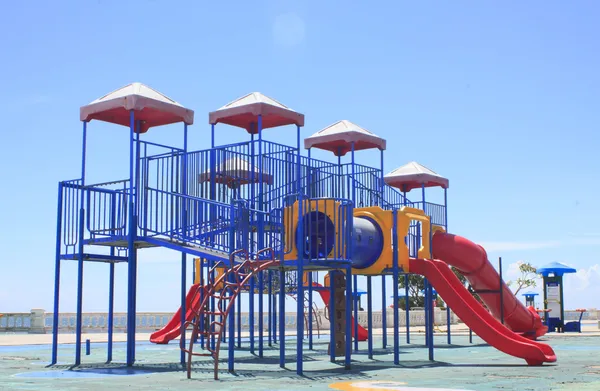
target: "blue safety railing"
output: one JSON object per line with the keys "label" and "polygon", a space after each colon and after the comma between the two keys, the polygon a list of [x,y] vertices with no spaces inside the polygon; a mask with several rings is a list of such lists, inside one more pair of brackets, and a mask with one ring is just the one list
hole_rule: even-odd
{"label": "blue safety railing", "polygon": [[127,232],[127,220],[129,180],[118,181],[88,186],[84,187],[86,203],[86,227],[92,238],[100,236],[125,236]]}
{"label": "blue safety railing", "polygon": [[60,219],[62,223],[60,236],[62,240],[62,245],[61,254],[75,254],[79,240],[79,228],[81,201],[81,191],[82,193],[81,179],[62,181],[59,185],[60,192],[59,199],[62,199],[62,204],[59,206],[61,214]]}
{"label": "blue safety railing", "polygon": [[425,214],[429,216],[432,224],[443,226],[446,227],[446,209],[444,205],[427,202],[423,203],[422,201],[410,203],[412,207],[424,210]]}
{"label": "blue safety railing", "polygon": [[82,222],[84,231],[82,238],[86,240],[101,237],[125,236],[127,232],[127,206],[129,182],[128,180],[110,182],[86,186],[81,186],[81,180],[73,180],[60,182],[61,198],[62,202],[59,206],[61,213],[61,244],[60,255],[73,255],[78,253],[80,241],[80,229]]}

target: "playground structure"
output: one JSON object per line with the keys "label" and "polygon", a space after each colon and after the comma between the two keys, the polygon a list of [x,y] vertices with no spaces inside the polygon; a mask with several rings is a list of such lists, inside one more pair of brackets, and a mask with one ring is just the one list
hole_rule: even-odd
{"label": "playground structure", "polygon": [[[264,296],[267,295],[267,344],[279,346],[281,368],[286,365],[285,295],[296,296],[296,372],[302,375],[304,342],[308,338],[308,349],[313,349],[313,293],[318,292],[327,306],[330,325],[329,355],[332,362],[342,356],[345,368],[350,368],[352,352],[358,350],[358,340],[367,340],[369,357],[373,358],[372,311],[374,295],[372,278],[381,278],[384,290],[379,298],[385,312],[385,280],[393,280],[393,303],[398,303],[400,277],[411,272],[425,276],[426,338],[430,361],[434,359],[432,305],[433,287],[451,309],[480,337],[503,352],[524,359],[531,366],[557,360],[551,348],[534,340],[547,331],[537,313],[524,307],[500,279],[483,249],[469,240],[447,233],[447,179],[413,161],[384,176],[385,140],[348,121],[340,121],[303,140],[307,155],[302,154],[301,130],[305,116],[260,93],[251,93],[210,113],[211,148],[192,152],[188,145],[188,127],[194,123],[194,112],[141,83],[132,83],[80,108],[83,131],[81,178],[59,182],[58,201],[52,364],[57,363],[60,266],[65,259],[78,262],[75,365],[81,364],[81,338],[84,262],[109,263],[108,361],[112,361],[112,323],[115,264],[126,262],[128,275],[127,366],[135,363],[135,325],[138,248],[164,247],[181,253],[181,306],[170,322],[150,338],[160,344],[179,337],[182,364],[187,363],[189,378],[193,355],[213,357],[216,379],[222,343],[226,345],[229,372],[235,369],[235,349],[241,347],[241,294],[248,295],[250,350],[262,358],[264,347]],[[86,137],[89,122],[95,120],[129,127],[129,178],[96,184],[86,182]],[[183,147],[168,146],[141,139],[152,127],[183,122]],[[215,145],[216,124],[225,124],[245,129],[251,139],[229,145]],[[368,328],[362,328],[356,322],[357,276],[366,277]],[[263,132],[283,126],[296,127],[296,146],[288,146],[263,139]],[[400,364],[399,308],[395,305],[393,310],[393,341],[389,344],[384,333],[382,348],[393,348],[394,364]],[[356,163],[356,152],[368,149],[380,149],[380,167],[372,167]],[[491,312],[480,305],[454,275],[449,264],[462,271]],[[443,188],[444,204],[426,202],[426,188]],[[311,158],[313,148],[330,151],[338,158],[336,163]],[[197,257],[192,287],[187,285],[187,256]],[[408,201],[406,192],[420,192],[420,201]],[[342,157],[350,152],[350,161],[342,164]],[[318,281],[319,273],[325,274],[323,284]],[[254,330],[256,313],[259,326]],[[498,321],[501,315],[506,327]]]}

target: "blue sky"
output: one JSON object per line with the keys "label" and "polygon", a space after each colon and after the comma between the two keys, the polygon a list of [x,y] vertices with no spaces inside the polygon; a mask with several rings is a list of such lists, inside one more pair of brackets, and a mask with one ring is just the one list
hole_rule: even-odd
{"label": "blue sky", "polygon": [[[449,178],[449,229],[485,246],[493,260],[502,255],[509,279],[514,278],[516,262],[523,259],[538,266],[555,260],[578,267],[580,273],[567,277],[566,307],[597,307],[600,294],[600,213],[598,175],[600,76],[598,5],[595,1],[411,2],[383,1],[374,6],[366,2],[276,1],[228,2],[100,0],[93,2],[70,1],[6,3],[0,16],[0,106],[2,133],[0,216],[1,259],[0,312],[52,307],[57,181],[79,177],[81,126],[78,120],[79,107],[110,91],[134,81],[144,82],[196,111],[196,124],[190,128],[190,148],[201,149],[209,147],[207,113],[248,92],[260,91],[307,115],[304,137],[340,119],[348,119],[389,140],[385,160],[386,172],[413,159]],[[169,251],[143,251],[139,273],[139,311],[175,311],[179,301],[178,255]],[[125,178],[127,171],[127,129],[92,122],[89,134],[88,181]],[[108,266],[86,264],[84,311],[106,311]],[[61,309],[68,312],[75,309],[75,263],[63,266]],[[155,128],[148,136],[153,140],[180,144],[181,127]],[[117,266],[117,311],[126,308],[126,265]],[[221,126],[216,142],[242,141],[246,136],[243,131]],[[287,128],[265,132],[265,138],[294,144],[294,132]],[[365,163],[377,162],[376,153],[362,152],[357,159]]]}

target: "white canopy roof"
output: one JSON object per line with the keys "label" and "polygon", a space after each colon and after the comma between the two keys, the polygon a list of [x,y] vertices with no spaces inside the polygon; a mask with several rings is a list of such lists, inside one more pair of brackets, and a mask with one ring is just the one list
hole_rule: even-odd
{"label": "white canopy roof", "polygon": [[352,143],[354,143],[354,151],[375,148],[382,150],[386,150],[386,140],[363,128],[347,120],[341,120],[317,132],[304,140],[304,145],[306,149],[313,148],[318,148],[330,151],[339,156],[343,156],[352,149]]}
{"label": "white canopy roof", "polygon": [[444,188],[449,188],[449,180],[443,177],[432,170],[414,161],[397,168],[384,176],[384,181],[389,185],[398,188],[403,191],[409,191],[415,188],[428,187],[434,187],[438,186]]}

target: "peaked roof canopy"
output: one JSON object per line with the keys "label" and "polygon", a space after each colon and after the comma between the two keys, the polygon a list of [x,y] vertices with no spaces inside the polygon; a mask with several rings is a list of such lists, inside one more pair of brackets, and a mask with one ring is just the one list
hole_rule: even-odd
{"label": "peaked roof canopy", "polygon": [[[259,169],[253,166],[246,160],[238,157],[234,157],[226,160],[217,166],[215,176],[215,181],[218,183],[224,184],[231,188],[237,187],[241,185],[252,183],[259,183]],[[207,182],[211,180],[210,169],[198,175],[198,182]],[[268,173],[263,171],[262,174],[262,182],[271,185],[273,182],[273,176]]]}
{"label": "peaked roof canopy", "polygon": [[304,115],[293,110],[279,102],[266,96],[259,92],[253,92],[229,103],[215,111],[209,113],[209,123],[212,124],[222,123],[246,129],[249,134],[258,134],[258,116],[262,116],[262,129],[277,127],[287,125],[291,125],[304,126]]}
{"label": "peaked roof canopy", "polygon": [[556,262],[552,262],[542,267],[537,268],[537,273],[544,275],[542,276],[547,276],[552,273],[557,276],[561,276],[567,273],[576,273],[576,269],[570,267],[566,265]]}
{"label": "peaked roof canopy", "polygon": [[539,295],[538,293],[531,291],[529,291],[524,293],[523,292],[522,296],[535,296]]}
{"label": "peaked roof canopy", "polygon": [[352,150],[352,143],[354,143],[354,151],[375,148],[382,150],[386,150],[386,140],[359,126],[347,120],[341,120],[317,132],[304,140],[304,145],[306,149],[317,148],[333,152],[337,156],[343,156],[348,152]]}
{"label": "peaked roof canopy", "polygon": [[396,169],[384,176],[384,181],[389,185],[398,188],[403,191],[409,191],[416,188],[427,187],[434,187],[438,186],[444,188],[449,188],[449,180],[443,177],[426,167],[418,163],[413,161]]}
{"label": "peaked roof canopy", "polygon": [[144,133],[151,127],[183,122],[189,125],[193,124],[194,112],[159,92],[141,83],[135,82],[118,89],[95,100],[89,104],[80,108],[80,121],[98,120],[130,127],[130,111],[135,110],[135,119],[141,121],[140,133]]}

